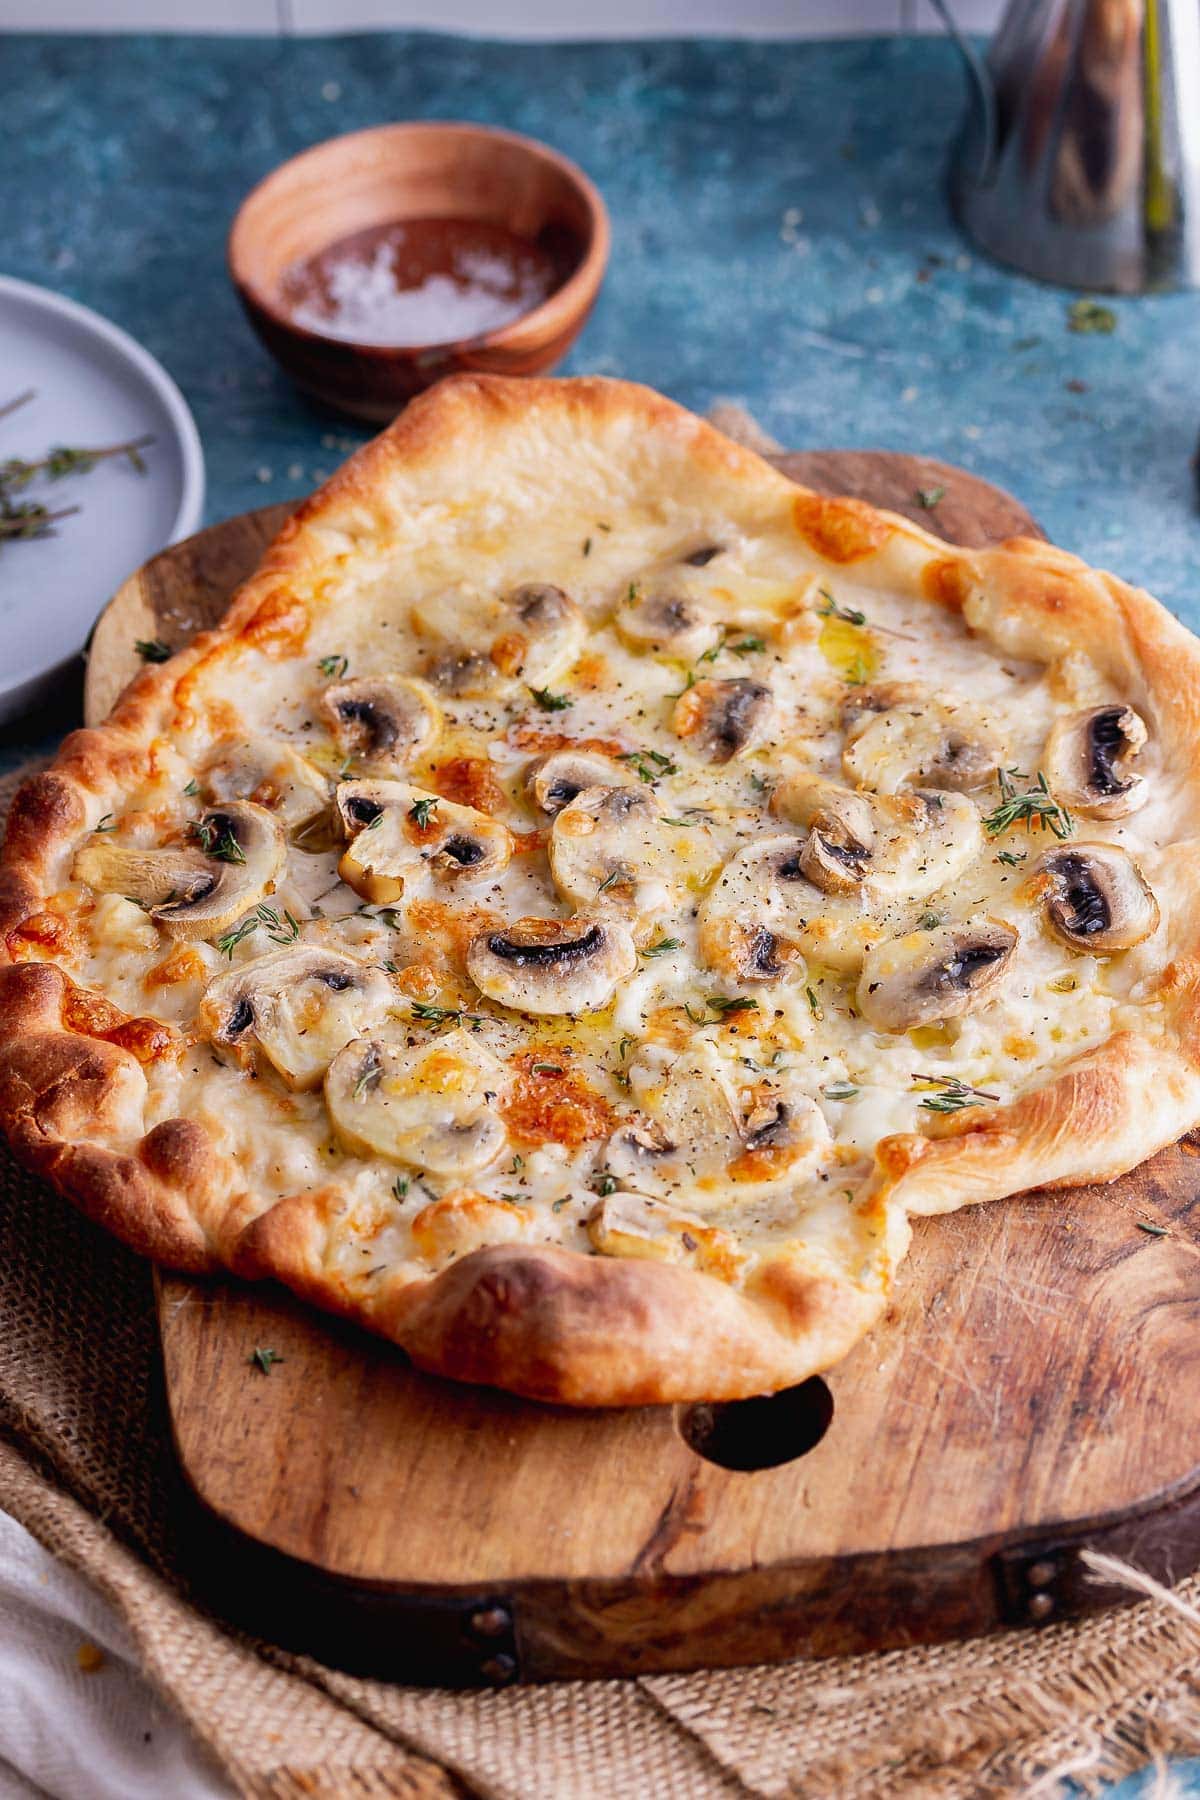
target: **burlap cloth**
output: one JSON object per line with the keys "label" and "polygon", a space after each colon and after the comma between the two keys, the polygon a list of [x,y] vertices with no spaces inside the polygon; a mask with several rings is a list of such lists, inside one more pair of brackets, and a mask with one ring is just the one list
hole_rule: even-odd
{"label": "burlap cloth", "polygon": [[[1168,1752],[1200,1748],[1200,1578],[1169,1596],[1098,1616],[1081,1626],[997,1635],[985,1641],[822,1663],[463,1694],[405,1688],[350,1676],[238,1634],[205,1608],[202,1578],[183,1578],[149,1269],[4,1158],[0,1166],[0,1505],[108,1597],[132,1633],[149,1680],[191,1725],[240,1793],[256,1796],[440,1796],[472,1792],[512,1800],[607,1800],[611,1797],[970,1795],[1052,1793],[1066,1775],[1084,1783],[1118,1776]],[[0,810],[15,784],[0,781]]]}

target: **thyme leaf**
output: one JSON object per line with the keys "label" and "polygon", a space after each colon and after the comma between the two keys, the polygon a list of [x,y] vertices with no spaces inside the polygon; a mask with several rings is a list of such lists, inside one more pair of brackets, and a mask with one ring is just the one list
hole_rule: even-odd
{"label": "thyme leaf", "polygon": [[565,710],[574,705],[573,698],[565,694],[552,692],[549,688],[535,688],[531,686],[528,690],[539,707],[546,712],[556,712]]}
{"label": "thyme leaf", "polygon": [[1075,828],[1069,812],[1051,794],[1044,772],[1037,771],[1034,787],[1020,794],[1017,790],[1013,780],[1029,780],[1020,771],[1012,768],[996,771],[1001,798],[996,808],[982,820],[989,836],[996,836],[1018,823],[1024,823],[1028,831],[1036,824],[1040,830],[1050,829],[1059,840],[1069,837]]}

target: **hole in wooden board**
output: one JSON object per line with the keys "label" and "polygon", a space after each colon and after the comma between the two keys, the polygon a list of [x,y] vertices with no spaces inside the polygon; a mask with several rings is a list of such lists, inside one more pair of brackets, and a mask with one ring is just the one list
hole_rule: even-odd
{"label": "hole in wooden board", "polygon": [[831,1390],[818,1374],[799,1384],[772,1394],[732,1402],[700,1403],[678,1409],[676,1423],[681,1435],[695,1453],[713,1463],[732,1471],[748,1472],[777,1467],[804,1456],[821,1442],[832,1420],[835,1407]]}

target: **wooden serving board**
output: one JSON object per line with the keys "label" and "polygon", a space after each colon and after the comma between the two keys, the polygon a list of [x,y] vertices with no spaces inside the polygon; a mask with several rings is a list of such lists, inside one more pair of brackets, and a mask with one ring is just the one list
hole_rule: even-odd
{"label": "wooden serving board", "polygon": [[[915,1243],[886,1321],[834,1371],[772,1398],[720,1406],[577,1414],[418,1375],[393,1348],[309,1311],[276,1289],[158,1276],[158,1303],[172,1431],[194,1504],[197,1577],[205,1593],[259,1631],[349,1665],[411,1681],[471,1683],[678,1669],[850,1652],[1062,1618],[1122,1596],[1090,1579],[1079,1551],[1102,1547],[1169,1581],[1200,1563],[1200,1161],[1186,1142],[1110,1186],[1015,1199],[917,1225]],[[134,668],[133,639],[161,637],[175,646],[215,617],[288,512],[275,506],[213,528],[157,558],[127,583],[97,626],[87,679],[88,718],[100,718]],[[830,492],[855,492],[971,544],[1038,529],[1012,498],[960,471],[922,459],[870,453],[816,453],[779,458],[788,474]],[[257,1347],[281,1357],[266,1376],[250,1360]],[[942,485],[946,496],[928,513],[914,496]]]}

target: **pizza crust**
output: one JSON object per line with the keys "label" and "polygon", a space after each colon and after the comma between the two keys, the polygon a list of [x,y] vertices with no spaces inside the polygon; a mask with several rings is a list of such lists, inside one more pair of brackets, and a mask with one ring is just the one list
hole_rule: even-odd
{"label": "pizza crust", "polygon": [[1111,1179],[1172,1141],[1200,1117],[1200,845],[1175,839],[1154,876],[1170,920],[1159,963],[1140,983],[1150,1028],[1117,1030],[1007,1105],[967,1110],[936,1122],[936,1129],[883,1136],[876,1149],[876,1277],[865,1285],[803,1248],[762,1259],[741,1287],[692,1268],[511,1241],[476,1248],[433,1275],[387,1274],[368,1292],[343,1277],[336,1251],[348,1201],[335,1180],[265,1206],[202,1123],[174,1117],[141,1129],[154,1021],[128,1020],[89,1006],[53,956],[72,928],[71,908],[57,901],[73,849],[181,732],[205,732],[214,676],[248,649],[281,664],[304,654],[329,590],[349,567],[375,569],[419,542],[453,541],[458,519],[493,496],[531,522],[545,484],[610,507],[646,490],[736,519],[748,533],[789,519],[829,578],[849,570],[864,588],[915,594],[960,616],[1004,655],[1045,664],[1081,647],[1146,719],[1159,749],[1159,779],[1175,819],[1200,817],[1200,644],[1152,598],[1041,542],[1019,539],[986,551],[957,550],[897,516],[798,489],[757,458],[651,391],[608,380],[518,381],[463,376],[431,390],[297,512],[233,602],[223,625],[133,681],[104,726],[71,734],[50,770],[25,783],[12,807],[0,876],[0,1120],[18,1157],[135,1249],[173,1268],[277,1278],[317,1305],[346,1315],[400,1344],[423,1369],[544,1399],[589,1406],[740,1397],[796,1382],[842,1357],[878,1316],[908,1241],[907,1214],[939,1212],[1031,1188]]}

